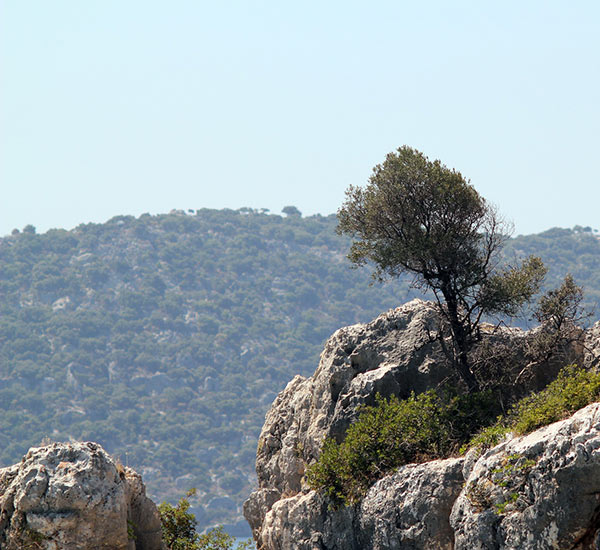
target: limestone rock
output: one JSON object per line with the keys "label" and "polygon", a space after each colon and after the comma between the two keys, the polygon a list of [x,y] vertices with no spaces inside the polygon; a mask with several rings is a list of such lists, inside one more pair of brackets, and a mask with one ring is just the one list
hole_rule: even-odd
{"label": "limestone rock", "polygon": [[412,464],[402,467],[395,473],[380,480],[370,489],[360,505],[358,517],[358,548],[375,550],[408,549],[421,549],[452,550],[454,546],[454,535],[448,521],[453,505],[463,487],[462,465],[463,459],[437,460],[422,464]]}
{"label": "limestone rock", "polygon": [[162,550],[160,518],[156,507],[145,495],[145,489],[140,476],[131,470],[118,465],[98,444],[88,442],[69,444],[55,443],[44,447],[32,448],[19,464],[0,470],[0,548],[7,550],[34,548],[42,550],[77,550],[87,548],[114,550]]}
{"label": "limestone rock", "polygon": [[267,414],[258,444],[256,465],[259,487],[244,506],[245,514],[256,534],[267,512],[280,497],[298,493],[304,489],[302,482],[306,465],[317,459],[324,437],[342,438],[348,426],[357,416],[357,408],[362,404],[374,404],[377,392],[387,397],[393,393],[405,398],[413,391],[420,392],[435,386],[450,375],[451,371],[438,343],[434,339],[438,322],[437,310],[433,304],[419,300],[413,300],[402,307],[391,310],[365,325],[356,325],[340,329],[333,334],[326,344],[316,372],[307,379],[297,375],[278,396]]}
{"label": "limestone rock", "polygon": [[526,436],[509,440],[489,450],[474,465],[465,483],[465,487],[454,506],[451,517],[451,524],[455,532],[455,550],[536,550],[557,549],[588,550],[600,548],[600,404],[595,403],[579,411],[569,418],[540,429]]}
{"label": "limestone rock", "polygon": [[587,368],[591,368],[598,369],[600,366],[600,320],[586,331],[584,342],[584,366]]}
{"label": "limestone rock", "polygon": [[272,550],[325,550],[360,550],[356,543],[356,536],[353,527],[353,509],[347,508],[335,511],[329,509],[329,501],[322,495],[313,490],[305,494],[301,493],[294,496],[278,500],[267,514],[261,531],[256,539],[258,548]]}
{"label": "limestone rock", "polygon": [[453,533],[448,522],[452,506],[462,488],[462,459],[448,459],[404,466],[395,473],[384,478],[373,486],[359,505],[334,510],[325,496],[313,491],[279,499],[267,513],[257,538],[258,547],[273,550],[367,550],[422,549],[451,550],[453,546]]}
{"label": "limestone rock", "polygon": [[[437,342],[431,342],[430,333],[436,334],[437,314],[433,304],[414,299],[404,306],[387,312],[368,324],[345,327],[335,332],[326,344],[316,371],[308,380],[297,375],[276,399],[268,414],[260,437],[257,463],[259,482],[267,480],[272,488],[275,472],[280,492],[300,490],[297,461],[292,460],[294,455],[300,455],[304,461],[316,458],[322,441],[325,436],[342,438],[348,426],[357,416],[357,407],[362,404],[374,404],[375,394],[408,396],[411,391],[420,392],[432,387],[449,375],[449,368]],[[281,454],[283,460],[272,462],[276,454]]]}
{"label": "limestone rock", "polygon": [[133,545],[131,539],[129,543],[130,550],[164,550],[162,539],[162,528],[160,515],[157,507],[153,501],[147,497],[141,475],[129,468],[125,468],[126,495],[127,509],[127,523],[133,531],[134,538]]}
{"label": "limestone rock", "polygon": [[334,511],[326,497],[312,490],[278,499],[269,509],[260,525],[253,525],[258,547],[265,550],[491,550],[597,550],[600,545],[600,403],[595,403],[579,411],[569,418],[538,430],[526,436],[508,439],[477,458],[476,450],[464,457],[403,466],[372,486],[361,503]]}
{"label": "limestone rock", "polygon": [[[600,460],[597,465],[595,449],[600,447],[595,425],[600,429],[600,418],[593,406],[561,424],[497,446],[482,457],[471,451],[466,457],[405,466],[376,483],[359,505],[334,511],[325,497],[309,490],[304,481],[305,467],[317,459],[325,437],[342,440],[349,425],[357,418],[360,406],[374,404],[376,393],[403,397],[435,387],[454,375],[436,339],[439,323],[438,310],[433,303],[415,300],[381,315],[371,323],[338,329],[326,344],[317,369],[311,378],[296,376],[277,397],[268,413],[259,439],[256,464],[259,486],[244,505],[244,513],[261,550],[365,550],[486,549],[597,548],[590,541],[600,539]],[[600,322],[586,332],[583,343],[577,340],[546,362],[531,362],[526,353],[541,328],[532,331],[488,325],[479,327],[485,337],[472,353],[483,376],[517,382],[516,395],[544,388],[565,364],[576,363],[593,369],[600,364]],[[503,482],[501,472],[510,473]]]}

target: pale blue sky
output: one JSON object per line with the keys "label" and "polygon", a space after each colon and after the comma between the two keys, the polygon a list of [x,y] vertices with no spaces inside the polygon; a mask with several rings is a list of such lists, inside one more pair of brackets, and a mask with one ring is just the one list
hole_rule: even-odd
{"label": "pale blue sky", "polygon": [[362,184],[386,153],[405,143],[459,170],[515,224],[517,233],[537,232],[555,226],[589,225],[600,229],[600,176],[597,168],[600,125],[600,2],[592,1],[464,2],[338,1],[322,2],[169,0],[0,0],[0,236],[30,223],[40,231],[92,221],[102,222],[117,214],[162,213],[174,208],[265,207],[277,212],[290,203],[306,214],[336,212],[349,184]]}

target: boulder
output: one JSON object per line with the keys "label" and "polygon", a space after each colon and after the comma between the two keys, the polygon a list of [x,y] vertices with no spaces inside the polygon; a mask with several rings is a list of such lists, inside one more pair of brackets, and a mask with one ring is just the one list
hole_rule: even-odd
{"label": "boulder", "polygon": [[455,550],[531,550],[554,549],[591,550],[599,547],[600,537],[600,403],[594,403],[582,409],[569,418],[542,428],[525,436],[511,439],[491,449],[465,470],[466,478],[465,487],[454,505],[451,517],[451,525],[455,534]]}
{"label": "boulder", "polygon": [[119,550],[162,550],[160,517],[154,503],[147,498],[141,478],[138,474],[114,461],[99,444],[88,442],[71,444],[55,443],[47,446],[30,449],[20,463],[0,470],[0,547],[4,550],[30,549],[51,550],[78,550],[84,548]]}

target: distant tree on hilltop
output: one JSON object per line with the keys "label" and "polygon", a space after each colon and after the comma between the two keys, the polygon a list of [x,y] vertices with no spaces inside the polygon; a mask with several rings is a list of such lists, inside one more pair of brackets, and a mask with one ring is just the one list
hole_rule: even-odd
{"label": "distant tree on hilltop", "polygon": [[286,206],[282,209],[282,213],[283,213],[290,217],[301,217],[301,213],[300,211],[297,207],[293,206]]}

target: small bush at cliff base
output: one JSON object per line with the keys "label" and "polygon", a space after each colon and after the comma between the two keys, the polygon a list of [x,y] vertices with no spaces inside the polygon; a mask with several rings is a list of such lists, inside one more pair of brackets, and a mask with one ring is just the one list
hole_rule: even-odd
{"label": "small bush at cliff base", "polygon": [[498,412],[491,393],[485,392],[466,395],[448,395],[431,390],[418,395],[413,395],[404,401],[392,396],[389,400],[377,396],[377,405],[364,408],[358,420],[349,429],[343,442],[339,444],[331,440],[325,440],[319,460],[307,470],[307,478],[309,485],[326,493],[336,505],[353,503],[360,499],[374,482],[401,465],[449,456],[471,437],[472,433],[495,418]]}
{"label": "small bush at cliff base", "polygon": [[556,379],[543,390],[522,399],[513,406],[506,417],[501,417],[492,425],[486,428],[476,435],[465,448],[472,447],[478,447],[484,449],[494,446],[507,433],[511,432],[519,435],[523,435],[562,419],[566,418],[578,410],[600,399],[600,373],[589,371],[575,365],[563,367]]}
{"label": "small bush at cliff base", "polygon": [[[189,510],[190,504],[187,498],[182,497],[176,507],[164,501],[159,507],[159,512],[161,517],[163,536],[163,540],[168,550],[250,550],[253,546],[248,542],[243,542],[234,547],[235,539],[224,531],[222,526],[212,529],[205,534],[199,535],[195,528],[196,523],[195,516]],[[195,490],[189,490],[186,496],[191,496],[195,494]]]}
{"label": "small bush at cliff base", "polygon": [[[187,498],[182,497],[176,507],[164,501],[158,508],[161,518],[163,536],[163,540],[169,550],[196,550],[196,543],[198,536],[195,529],[196,522],[195,517],[192,513],[188,512],[190,505]],[[194,495],[194,489],[187,493],[188,497]]]}

